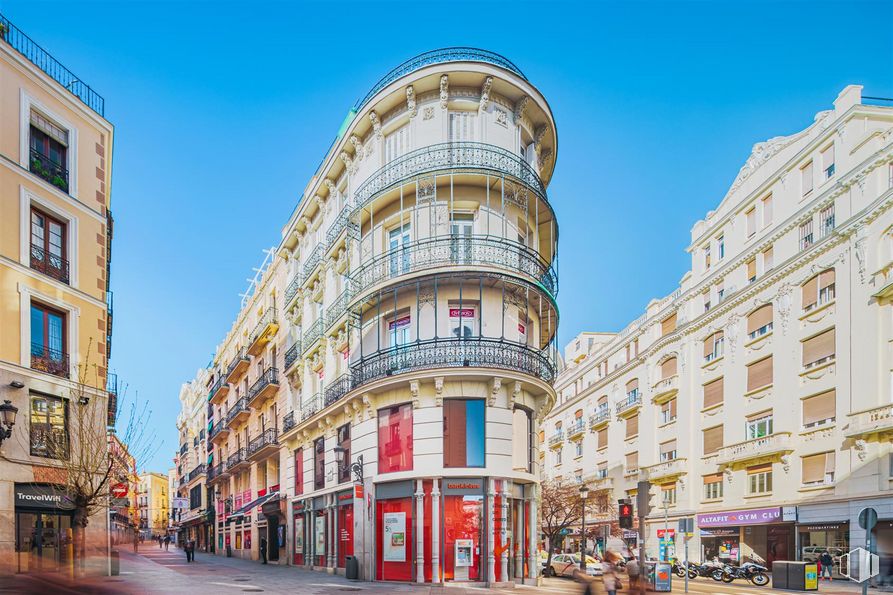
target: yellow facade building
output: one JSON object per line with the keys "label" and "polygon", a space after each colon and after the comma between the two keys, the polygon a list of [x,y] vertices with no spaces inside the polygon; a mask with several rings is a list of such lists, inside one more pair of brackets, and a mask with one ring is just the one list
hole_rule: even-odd
{"label": "yellow facade building", "polygon": [[[105,447],[109,394],[106,389],[111,327],[109,279],[112,226],[110,204],[113,127],[104,117],[104,99],[0,14],[0,308],[0,399],[18,410],[10,437],[0,445],[0,561],[6,572],[72,568],[72,522],[75,516],[57,490],[69,452],[76,452],[78,436],[72,434],[72,418],[96,420],[89,432]],[[85,559],[98,560],[95,571],[101,571],[107,544],[108,513],[104,508],[90,517],[85,534]]]}
{"label": "yellow facade building", "polygon": [[170,505],[168,478],[165,474],[154,472],[148,472],[140,475],[139,488],[137,503],[139,511],[140,535],[147,540],[167,533]]}

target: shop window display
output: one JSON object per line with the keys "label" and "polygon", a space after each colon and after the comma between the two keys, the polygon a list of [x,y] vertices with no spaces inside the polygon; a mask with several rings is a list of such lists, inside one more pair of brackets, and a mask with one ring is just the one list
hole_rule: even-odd
{"label": "shop window display", "polygon": [[483,496],[471,495],[449,495],[444,497],[444,533],[443,538],[444,568],[444,581],[459,580],[478,581],[482,580],[482,548],[481,544],[484,501]]}
{"label": "shop window display", "polygon": [[398,498],[386,500],[377,500],[376,505],[376,550],[377,554],[376,569],[376,580],[409,581],[413,579],[413,551],[414,540],[412,526],[412,517],[413,503],[412,498]]}

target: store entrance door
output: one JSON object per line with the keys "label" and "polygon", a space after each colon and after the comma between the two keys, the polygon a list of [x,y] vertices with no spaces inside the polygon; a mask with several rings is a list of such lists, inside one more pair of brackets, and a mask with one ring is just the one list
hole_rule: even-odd
{"label": "store entrance door", "polygon": [[71,517],[67,515],[31,512],[16,512],[16,549],[18,561],[18,572],[57,571],[65,569],[71,560]]}

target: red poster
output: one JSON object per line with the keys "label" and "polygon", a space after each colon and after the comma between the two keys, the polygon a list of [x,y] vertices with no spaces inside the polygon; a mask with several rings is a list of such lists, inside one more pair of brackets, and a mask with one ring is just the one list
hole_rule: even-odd
{"label": "red poster", "polygon": [[[258,497],[259,498],[265,495],[266,495],[267,491],[265,487],[264,489],[259,490],[257,495]],[[257,512],[261,512],[262,510],[262,506],[257,506],[259,507],[256,507]]]}
{"label": "red poster", "polygon": [[393,330],[405,327],[409,325],[411,321],[411,316],[406,316],[395,320],[391,321],[388,326],[389,330]]}
{"label": "red poster", "polygon": [[364,497],[363,485],[355,485],[354,488],[354,498],[362,500]]}
{"label": "red poster", "polygon": [[526,329],[524,325],[519,323],[518,326],[518,332],[523,335],[526,333]]}
{"label": "red poster", "polygon": [[226,546],[230,546],[231,544],[231,537],[228,531],[225,535],[225,544]]}
{"label": "red poster", "polygon": [[346,349],[342,352],[343,360],[345,360],[345,361],[349,359],[349,349]]}
{"label": "red poster", "polygon": [[450,308],[449,313],[450,318],[475,318],[475,312],[474,308]]}

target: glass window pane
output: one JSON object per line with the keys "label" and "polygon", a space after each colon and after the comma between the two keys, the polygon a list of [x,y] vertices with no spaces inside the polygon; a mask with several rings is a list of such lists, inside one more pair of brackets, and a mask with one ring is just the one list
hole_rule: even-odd
{"label": "glass window pane", "polygon": [[466,402],[466,424],[467,448],[466,453],[468,467],[483,467],[485,464],[485,413],[483,400],[470,400]]}
{"label": "glass window pane", "polygon": [[32,355],[41,355],[45,346],[44,323],[44,312],[33,304],[31,307],[31,331]]}

